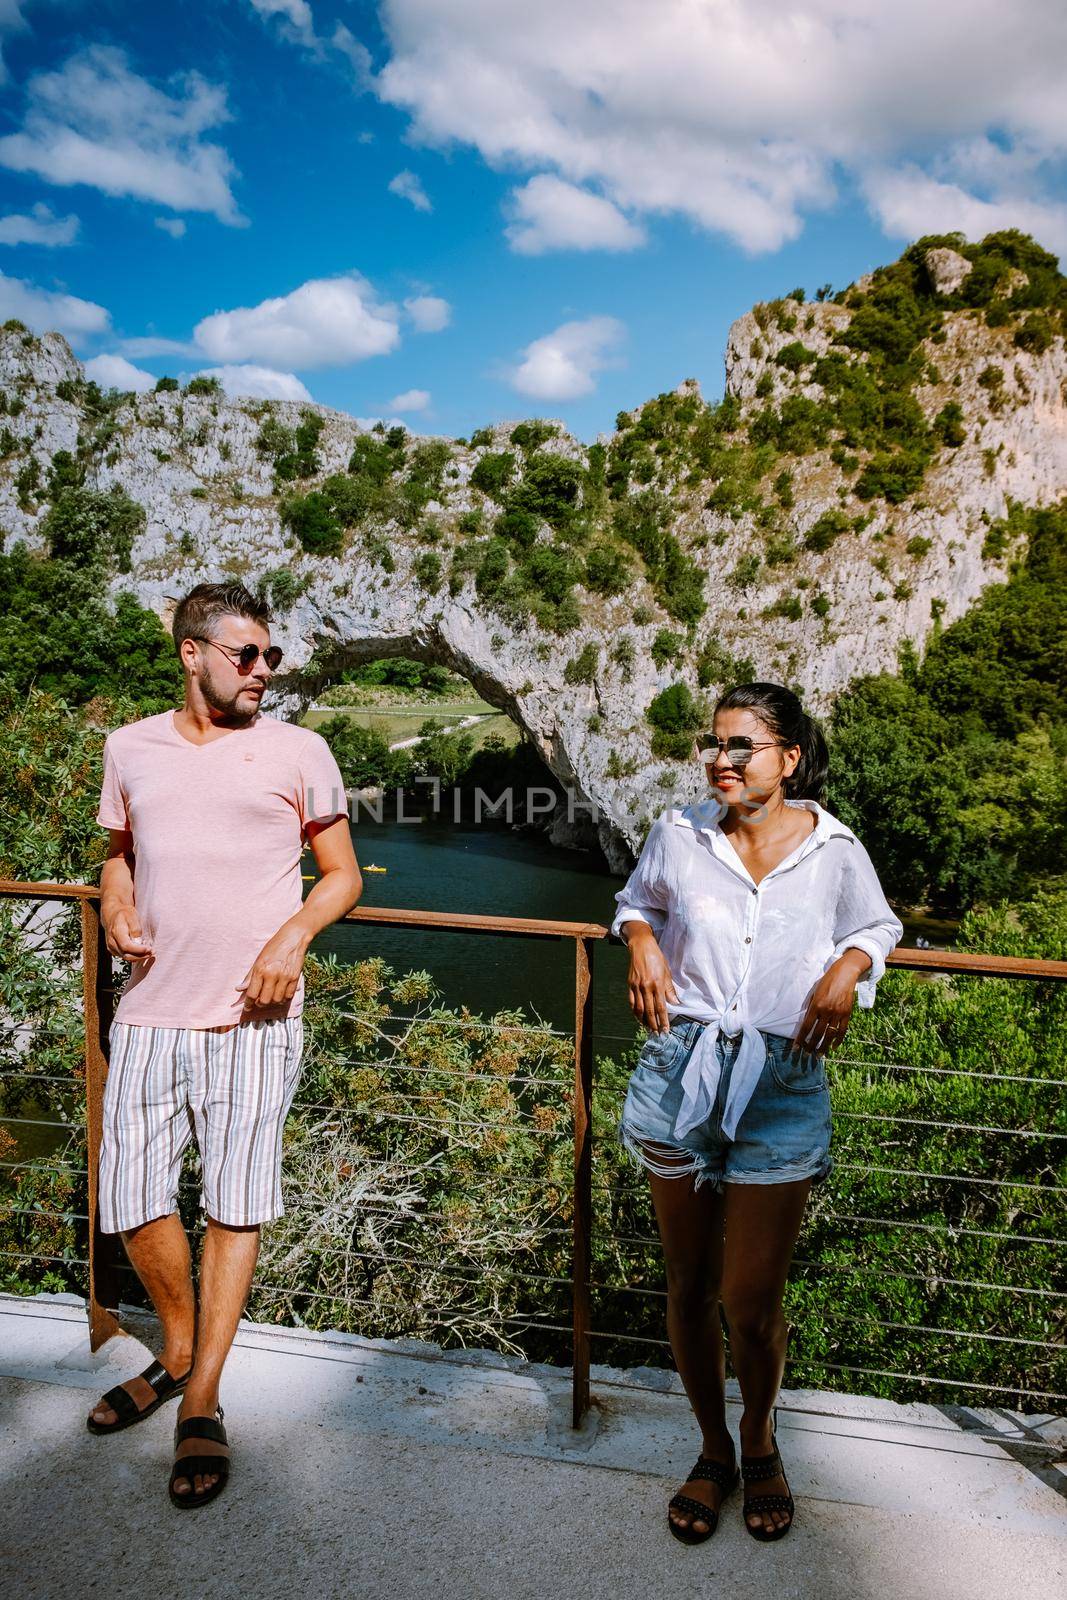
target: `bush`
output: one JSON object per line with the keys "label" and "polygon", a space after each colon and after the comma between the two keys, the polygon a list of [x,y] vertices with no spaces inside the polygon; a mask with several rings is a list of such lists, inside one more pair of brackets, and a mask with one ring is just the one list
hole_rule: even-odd
{"label": "bush", "polygon": [[224,392],[222,384],[217,377],[200,374],[190,379],[186,386],[185,393],[191,396],[221,396]]}
{"label": "bush", "polygon": [[774,359],[777,365],[791,372],[795,372],[816,361],[817,357],[815,352],[805,346],[799,341],[794,341],[780,348]]}
{"label": "bush", "polygon": [[701,725],[704,713],[686,684],[678,682],[657,694],[646,710],[646,718],[654,730],[651,742],[652,754],[662,759],[684,759],[691,754],[694,734]]}
{"label": "bush", "polygon": [[540,528],[539,518],[529,511],[515,508],[506,510],[496,520],[494,527],[495,535],[522,549],[529,549],[535,544]]}
{"label": "bush", "polygon": [[610,597],[624,592],[633,579],[632,566],[622,551],[606,543],[600,543],[591,548],[585,558],[584,586],[590,590]]}
{"label": "bush", "polygon": [[508,508],[525,511],[547,522],[556,530],[568,527],[580,503],[585,474],[579,463],[558,455],[532,454],[527,457],[521,482],[514,487],[508,497]]}
{"label": "bush", "polygon": [[42,530],[47,540],[52,558],[80,567],[100,566],[106,569],[113,563],[123,573],[130,571],[133,539],[144,529],[146,519],[144,509],[117,487],[105,493],[80,487],[65,487],[60,490],[43,524]]}
{"label": "bush", "polygon": [[942,445],[948,448],[957,448],[965,442],[966,432],[963,426],[964,415],[961,407],[956,401],[950,401],[939,411],[932,425],[933,432]]}
{"label": "bush", "polygon": [[417,584],[435,594],[442,585],[442,565],[440,555],[433,551],[419,553],[413,564],[413,575]]}
{"label": "bush", "polygon": [[831,547],[837,538],[851,527],[849,519],[840,511],[835,509],[823,513],[807,531],[804,536],[804,546],[814,552],[823,552]]}
{"label": "bush", "polygon": [[307,553],[328,556],[338,556],[344,548],[344,526],[335,513],[333,504],[328,494],[317,489],[303,496],[294,496],[284,501],[281,507],[281,521],[296,538]]}
{"label": "bush", "polygon": [[579,653],[567,663],[564,669],[564,680],[568,685],[590,684],[594,682],[599,660],[599,649],[594,643],[588,643]]}
{"label": "bush", "polygon": [[924,455],[881,451],[875,454],[865,467],[856,483],[854,492],[862,501],[881,497],[891,504],[900,504],[921,486],[926,463]]}
{"label": "bush", "polygon": [[557,427],[540,419],[534,419],[517,425],[510,434],[510,442],[526,451],[532,451],[538,449],[540,445],[557,435],[558,431]]}
{"label": "bush", "polygon": [[495,499],[500,500],[504,490],[514,477],[515,457],[512,452],[488,452],[479,459],[471,473],[470,482],[476,488]]}
{"label": "bush", "polygon": [[163,376],[158,379],[154,388],[154,393],[178,392],[180,387],[179,383],[175,378],[168,376]]}
{"label": "bush", "polygon": [[1038,311],[1030,315],[1014,335],[1014,344],[1020,349],[1035,354],[1041,354],[1049,348],[1055,337],[1052,326],[1047,316]]}

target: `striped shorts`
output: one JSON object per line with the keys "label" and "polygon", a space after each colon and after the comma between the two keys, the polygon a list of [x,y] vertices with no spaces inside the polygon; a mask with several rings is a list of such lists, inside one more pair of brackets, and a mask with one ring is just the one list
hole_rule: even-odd
{"label": "striped shorts", "polygon": [[189,1028],[112,1023],[110,1034],[110,1062],[104,1097],[99,1183],[99,1223],[106,1234],[128,1230],[176,1211],[182,1157],[194,1134],[201,1159],[203,1208],[210,1218],[226,1226],[252,1226],[284,1215],[280,1179],[282,1131],[299,1079],[303,1046],[303,1018],[248,1020],[229,1027]]}

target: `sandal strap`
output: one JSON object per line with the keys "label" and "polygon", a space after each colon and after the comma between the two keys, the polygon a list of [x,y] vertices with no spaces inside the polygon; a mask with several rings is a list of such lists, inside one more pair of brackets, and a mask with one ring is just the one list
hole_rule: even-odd
{"label": "sandal strap", "polygon": [[187,1381],[189,1374],[177,1379],[156,1359],[139,1375],[153,1390],[158,1399],[166,1398]]}
{"label": "sandal strap", "polygon": [[668,1504],[670,1508],[683,1511],[697,1519],[713,1525],[719,1514],[718,1510],[679,1492],[671,1498]]}
{"label": "sandal strap", "polygon": [[780,1455],[777,1448],[771,1455],[762,1457],[751,1457],[741,1456],[740,1471],[744,1482],[762,1481],[784,1474]]}
{"label": "sandal strap", "polygon": [[101,1403],[111,1408],[121,1422],[141,1414],[142,1409],[137,1404],[127,1389],[120,1385],[109,1390],[103,1395]]}
{"label": "sandal strap", "polygon": [[743,1511],[746,1516],[754,1513],[777,1510],[786,1512],[792,1515],[796,1506],[792,1496],[774,1495],[763,1495],[750,1498],[746,1498],[743,1503]]}
{"label": "sandal strap", "polygon": [[[175,1447],[191,1438],[209,1440],[224,1446],[228,1445],[227,1435],[220,1419],[206,1417],[191,1417],[177,1422],[175,1429]],[[210,1457],[215,1461],[226,1459],[221,1457]],[[191,1458],[183,1457],[183,1463]]]}
{"label": "sandal strap", "polygon": [[724,1463],[706,1458],[701,1455],[690,1472],[688,1481],[705,1480],[713,1483],[724,1490],[728,1490],[734,1486],[736,1471],[736,1462]]}

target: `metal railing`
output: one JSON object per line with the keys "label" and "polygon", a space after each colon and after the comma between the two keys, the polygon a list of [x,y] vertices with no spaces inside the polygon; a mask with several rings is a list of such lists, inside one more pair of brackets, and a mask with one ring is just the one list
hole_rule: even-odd
{"label": "metal railing", "polygon": [[[398,927],[523,940],[549,940],[573,945],[574,996],[573,1071],[569,1099],[572,1162],[569,1274],[528,1274],[529,1281],[570,1290],[570,1324],[529,1314],[502,1319],[516,1328],[567,1336],[572,1368],[572,1420],[578,1427],[590,1403],[589,1378],[593,1339],[666,1350],[666,1340],[625,1328],[592,1326],[592,1296],[600,1292],[662,1302],[663,1289],[622,1283],[603,1283],[593,1279],[594,1222],[600,1197],[593,1161],[594,1078],[592,1012],[595,947],[611,935],[602,924],[431,912],[401,908],[356,908],[343,920],[369,927]],[[86,1212],[60,1211],[62,1218],[86,1224],[87,1249],[84,1257],[59,1256],[56,1263],[86,1268],[89,1335],[94,1351],[118,1329],[119,1277],[124,1255],[119,1238],[100,1232],[97,1205],[97,1178],[108,1041],[115,989],[100,917],[100,889],[94,886],[0,880],[0,899],[78,903],[81,922],[85,1121],[84,1165],[65,1165],[70,1176],[87,1178]],[[898,949],[889,958],[889,966],[929,974],[1038,980],[1057,984],[1067,981],[1067,962],[967,953]],[[1061,1248],[1057,1235],[976,1228],[892,1216],[833,1213],[835,1220],[859,1228],[912,1230],[918,1234],[950,1234]],[[842,1162],[838,1169],[930,1184],[981,1184],[1059,1196],[1067,1193],[1062,1185],[896,1166],[892,1162]],[[974,1136],[1067,1139],[1067,1133],[1005,1127],[982,1120],[963,1122],[847,1111],[834,1114],[842,1122],[964,1131]],[[946,1339],[979,1340],[1059,1351],[1063,1343],[965,1327],[941,1327],[876,1315],[862,1320],[873,1328]],[[989,1083],[1022,1083],[1041,1091],[1067,1088],[1067,1080],[891,1062],[855,1061],[855,1067],[897,1073],[920,1071]],[[998,1386],[826,1360],[817,1365],[855,1377],[898,1378],[991,1395]],[[945,1284],[1067,1303],[1067,1295],[1051,1288],[943,1278]],[[802,1272],[868,1273],[864,1263],[813,1261],[801,1255],[794,1262]],[[1002,1394],[1031,1397],[1044,1408],[1067,1399],[1060,1391],[1014,1385]],[[0,1125],[65,1126],[57,1119],[0,1116]],[[614,1235],[617,1243],[655,1247],[652,1233]],[[344,1116],[346,1107],[299,1101],[297,1109]],[[922,1283],[924,1275],[893,1268],[886,1277]],[[4,1160],[0,1169],[33,1170],[34,1162]],[[598,1040],[616,1039],[632,1047],[637,1036],[600,1034]],[[388,1114],[395,1121],[415,1120],[416,1112]],[[613,1200],[625,1196],[625,1187],[612,1182]],[[466,1018],[468,1029],[492,1026]],[[838,1065],[849,1066],[849,1057],[834,1056]],[[38,1203],[33,1215],[48,1217]]]}

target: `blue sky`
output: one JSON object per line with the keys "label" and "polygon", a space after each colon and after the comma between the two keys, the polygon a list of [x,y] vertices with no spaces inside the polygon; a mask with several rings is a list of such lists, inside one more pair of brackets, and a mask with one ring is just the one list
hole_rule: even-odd
{"label": "blue sky", "polygon": [[755,300],[827,282],[839,286],[888,259],[920,232],[1024,226],[1052,249],[1067,247],[1064,177],[1067,10],[1046,0],[1022,0],[1009,17],[990,0],[878,6],[871,0],[661,0],[655,8],[632,0],[468,0],[227,0],[160,9],[107,0],[0,0],[5,79],[0,88],[0,314],[65,332],[99,381],[146,385],[163,372],[219,371],[231,392],[302,394],[362,417],[401,415],[414,430],[462,435],[489,421],[536,414],[558,416],[585,439],[611,427],[616,412],[694,375],[709,397],[721,394],[727,328]]}

